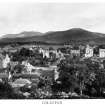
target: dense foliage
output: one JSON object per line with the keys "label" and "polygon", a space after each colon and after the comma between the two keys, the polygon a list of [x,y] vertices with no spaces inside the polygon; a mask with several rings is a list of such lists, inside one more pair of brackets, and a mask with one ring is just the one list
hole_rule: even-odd
{"label": "dense foliage", "polygon": [[59,66],[59,70],[58,70],[60,74],[59,75],[58,82],[54,83],[53,88],[54,91],[59,92],[59,91],[62,92],[62,91],[67,93],[71,92],[75,92],[79,94],[81,96],[86,95],[84,96],[89,96],[90,98],[93,97],[105,97],[105,93],[104,95],[105,89],[105,71],[104,69],[100,69],[99,67],[99,63],[95,62],[92,63],[92,61],[88,59],[89,60],[87,60],[83,62],[79,61],[78,63],[72,62],[71,64],[69,63],[65,60],[60,62],[61,63],[57,66]]}

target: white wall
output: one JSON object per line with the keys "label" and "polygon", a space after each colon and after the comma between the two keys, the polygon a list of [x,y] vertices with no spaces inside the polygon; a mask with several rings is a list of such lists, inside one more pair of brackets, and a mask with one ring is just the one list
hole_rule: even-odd
{"label": "white wall", "polygon": [[105,49],[99,49],[99,57],[103,58],[104,56],[105,58]]}

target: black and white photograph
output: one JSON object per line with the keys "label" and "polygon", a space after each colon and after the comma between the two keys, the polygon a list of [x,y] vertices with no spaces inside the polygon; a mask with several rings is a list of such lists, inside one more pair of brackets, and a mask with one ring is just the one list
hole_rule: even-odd
{"label": "black and white photograph", "polygon": [[[0,2],[0,100],[5,99],[5,100],[14,99],[22,99],[20,100],[29,99],[33,100],[38,99],[60,99],[58,100],[67,99],[105,99],[105,3],[100,2],[96,3],[88,2],[72,2],[68,3],[52,2],[54,3],[46,2],[47,3],[39,2],[22,2]],[[45,102],[41,104],[46,104]]]}

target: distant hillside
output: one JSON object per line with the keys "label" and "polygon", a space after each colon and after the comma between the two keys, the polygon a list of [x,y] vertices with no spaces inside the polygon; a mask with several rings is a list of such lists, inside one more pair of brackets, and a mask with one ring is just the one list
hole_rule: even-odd
{"label": "distant hillside", "polygon": [[56,42],[60,43],[69,42],[71,40],[78,41],[79,40],[83,41],[81,40],[87,40],[91,39],[89,40],[103,37],[105,37],[105,35],[100,33],[91,32],[78,28],[74,28],[69,30],[64,31],[60,31],[54,32],[47,34],[44,36],[43,37],[44,40],[48,42],[53,42],[58,43]]}
{"label": "distant hillside", "polygon": [[73,42],[78,41],[83,42],[81,41],[85,42],[85,41],[87,42],[92,41],[96,43],[98,43],[105,42],[105,34],[104,34],[93,32],[88,31],[83,29],[78,28],[74,28],[69,30],[63,31],[48,32],[43,34],[44,33],[37,32],[31,31],[33,32],[24,32],[17,34],[12,34],[12,35],[10,34],[6,35],[2,38],[0,39],[0,43],[4,43],[15,42],[31,42],[35,41],[38,42],[38,41],[42,42],[51,43],[55,43],[59,44],[60,43],[64,43],[72,41]]}
{"label": "distant hillside", "polygon": [[39,32],[29,31],[25,31],[23,32],[22,32],[18,34],[8,34],[3,36],[2,38],[21,38],[26,37],[39,36],[43,34],[44,33]]}

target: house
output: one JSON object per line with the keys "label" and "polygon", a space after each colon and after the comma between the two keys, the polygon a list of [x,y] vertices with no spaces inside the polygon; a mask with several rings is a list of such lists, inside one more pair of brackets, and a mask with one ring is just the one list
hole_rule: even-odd
{"label": "house", "polygon": [[5,59],[4,58],[2,62],[3,64],[3,68],[7,68],[8,64],[9,62],[10,64],[10,58],[8,54],[6,54]]}
{"label": "house", "polygon": [[70,51],[71,55],[76,56],[80,56],[80,50],[78,49],[71,49],[71,53]]}
{"label": "house", "polygon": [[8,73],[3,72],[5,71],[0,71],[0,80],[3,81],[8,81],[9,77]]}
{"label": "house", "polygon": [[73,46],[69,44],[65,44],[64,47],[68,48],[66,47],[70,48],[73,48]]}
{"label": "house", "polygon": [[50,57],[49,52],[49,50],[45,50],[44,55],[45,56],[48,58]]}
{"label": "house", "polygon": [[49,58],[50,57],[49,52],[49,50],[45,49],[45,50],[41,48],[38,50],[40,51],[38,52],[43,54],[43,59],[45,57]]}
{"label": "house", "polygon": [[93,48],[88,45],[87,44],[86,48],[85,52],[86,50],[85,54],[85,57],[92,57],[93,55]]}
{"label": "house", "polygon": [[56,58],[64,58],[64,53],[63,53],[59,50],[57,50],[56,54]]}
{"label": "house", "polygon": [[100,58],[104,58],[105,56],[105,49],[99,49],[99,56]]}

